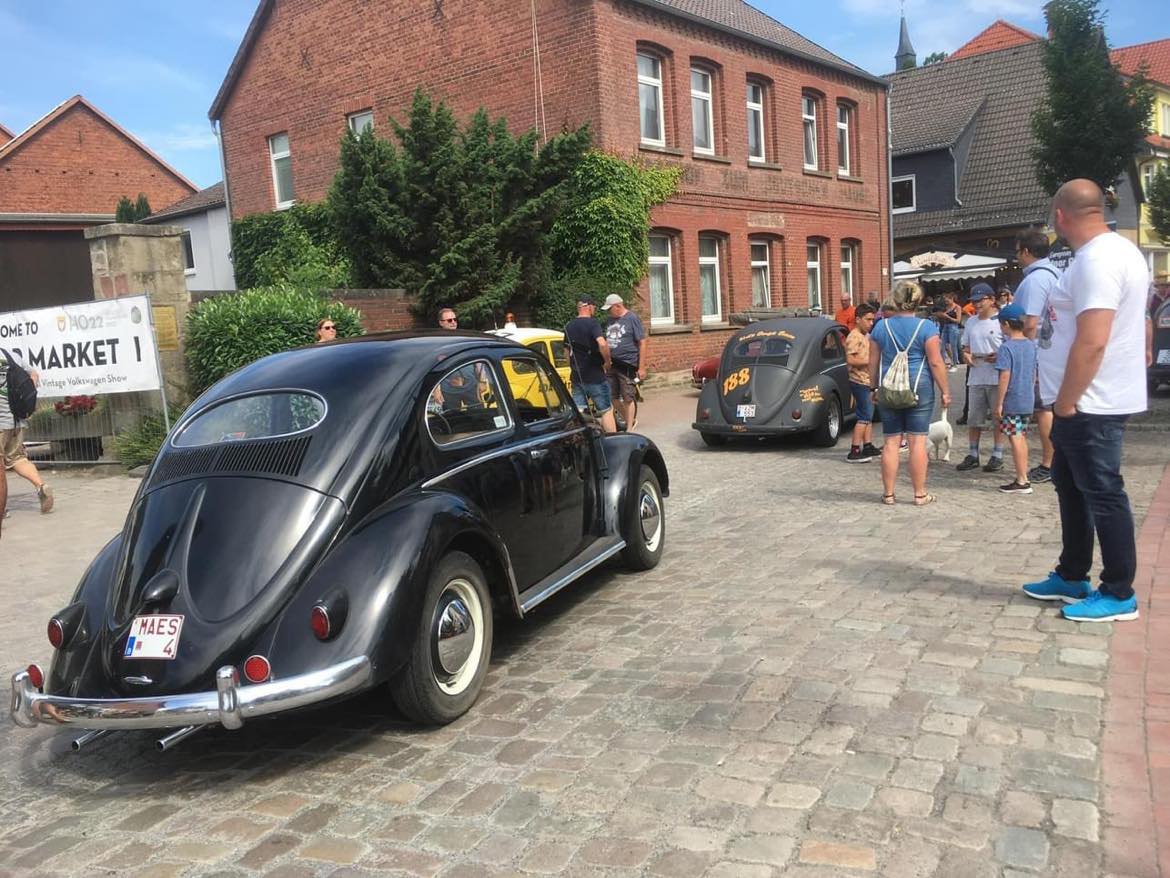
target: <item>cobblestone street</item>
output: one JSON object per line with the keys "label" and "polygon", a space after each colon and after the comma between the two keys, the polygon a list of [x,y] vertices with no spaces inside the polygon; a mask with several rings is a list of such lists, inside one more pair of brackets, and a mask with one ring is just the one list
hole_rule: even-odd
{"label": "cobblestone street", "polygon": [[[640,428],[660,445],[671,473],[666,552],[659,568],[637,576],[607,565],[521,621],[499,624],[488,685],[471,713],[446,729],[423,731],[397,720],[381,692],[323,711],[204,733],[160,754],[148,732],[112,735],[74,755],[68,733],[6,727],[0,738],[0,874],[188,876],[541,875],[783,876],[1081,876],[1158,874],[1156,862],[1107,858],[1109,815],[1130,805],[1124,795],[1107,808],[1103,750],[1112,638],[1122,643],[1139,623],[1077,626],[1019,593],[1019,585],[1050,570],[1060,541],[1055,496],[1049,484],[1022,498],[996,492],[1006,474],[958,473],[961,427],[950,465],[931,465],[932,507],[914,508],[904,466],[895,508],[882,507],[877,464],[846,466],[847,439],[829,451],[796,440],[707,450],[691,427],[695,396],[690,390],[658,389],[645,405]],[[50,656],[43,625],[64,604],[93,553],[119,528],[138,483],[122,476],[53,474],[58,510],[40,517],[26,483],[10,476],[12,517],[4,524],[0,656],[5,674]],[[1124,474],[1141,523],[1167,466],[1166,433],[1130,431]]]}

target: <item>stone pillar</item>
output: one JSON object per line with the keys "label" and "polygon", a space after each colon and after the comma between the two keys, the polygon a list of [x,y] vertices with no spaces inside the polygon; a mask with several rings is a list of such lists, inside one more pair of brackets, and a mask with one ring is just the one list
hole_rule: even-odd
{"label": "stone pillar", "polygon": [[185,266],[180,228],[171,226],[115,223],[85,229],[84,233],[89,245],[95,299],[106,299],[146,293],[150,296],[167,399],[173,404],[185,404],[189,399],[184,344],[187,314],[190,306],[184,271]]}

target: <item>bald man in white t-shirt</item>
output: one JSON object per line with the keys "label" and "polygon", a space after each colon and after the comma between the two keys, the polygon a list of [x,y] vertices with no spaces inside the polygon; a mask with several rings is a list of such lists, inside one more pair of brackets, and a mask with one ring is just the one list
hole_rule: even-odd
{"label": "bald man in white t-shirt", "polygon": [[[1053,199],[1053,221],[1057,232],[1075,250],[1075,258],[1048,299],[1051,345],[1039,349],[1040,396],[1044,404],[1053,406],[1054,421],[1051,436],[1054,448],[1052,478],[1059,500],[1063,544],[1058,566],[1045,580],[1023,586],[1026,594],[1037,599],[1065,602],[1063,617],[1082,622],[1124,621],[1139,618],[1133,583],[1137,567],[1134,520],[1121,473],[1122,442],[1128,416],[1146,410],[1145,351],[1145,304],[1150,272],[1138,247],[1110,230],[1104,221],[1103,192],[1093,181],[1078,179],[1064,184]],[[1100,543],[1102,562],[1099,587],[1094,591],[1089,580],[1095,537]]]}

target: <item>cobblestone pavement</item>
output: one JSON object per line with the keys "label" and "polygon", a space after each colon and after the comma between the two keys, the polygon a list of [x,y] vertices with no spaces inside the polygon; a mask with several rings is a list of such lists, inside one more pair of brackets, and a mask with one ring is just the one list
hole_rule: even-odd
{"label": "cobblestone pavement", "polygon": [[[641,426],[664,450],[672,475],[666,556],[658,569],[639,576],[604,568],[519,623],[501,624],[486,689],[471,713],[445,730],[415,730],[394,717],[380,693],[322,712],[205,733],[162,755],[147,733],[121,734],[72,755],[67,734],[7,728],[0,738],[0,873],[47,875],[602,875],[823,876],[874,873],[892,876],[1104,875],[1102,749],[1111,625],[1077,627],[1018,594],[1018,584],[1051,568],[1058,539],[1055,501],[1049,486],[1030,497],[1004,497],[994,490],[1003,475],[932,469],[933,507],[881,506],[877,465],[846,466],[843,447],[826,451],[791,441],[710,452],[689,428],[694,394],[661,389],[645,407]],[[41,518],[24,483],[14,484],[14,511],[0,543],[0,574],[8,611],[0,617],[0,655],[6,671],[49,655],[42,624],[66,599],[92,553],[119,525],[137,484],[126,478],[56,475],[58,511]],[[1166,463],[1165,434],[1136,432],[1127,438],[1126,475],[1139,517],[1143,516]]]}

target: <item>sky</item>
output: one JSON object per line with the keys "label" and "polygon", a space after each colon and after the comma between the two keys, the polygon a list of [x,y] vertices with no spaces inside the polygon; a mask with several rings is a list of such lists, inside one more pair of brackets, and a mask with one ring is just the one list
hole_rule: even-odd
{"label": "sky", "polygon": [[[202,188],[221,179],[218,151],[207,113],[256,7],[254,0],[201,0],[197,3],[151,0],[0,0],[0,54],[7,72],[0,80],[0,122],[16,134],[70,96],[82,94]],[[750,0],[757,7],[836,54],[878,75],[890,71],[898,37],[899,7],[897,0]],[[920,63],[932,51],[952,51],[999,17],[1042,34],[1044,26],[1040,0],[905,0],[905,13]],[[1149,14],[1162,0],[1102,0],[1109,42],[1113,47],[1170,37],[1170,18]]]}

